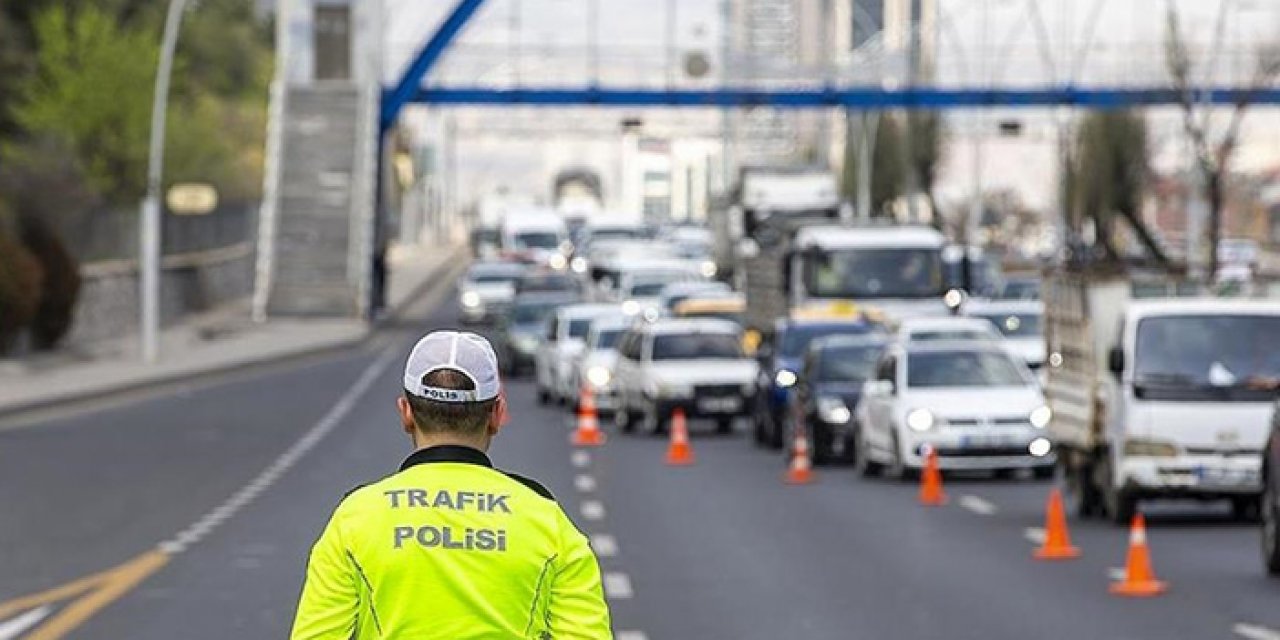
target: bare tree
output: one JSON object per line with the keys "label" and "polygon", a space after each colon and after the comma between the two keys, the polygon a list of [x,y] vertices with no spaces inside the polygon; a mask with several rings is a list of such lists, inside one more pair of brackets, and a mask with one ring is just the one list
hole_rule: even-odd
{"label": "bare tree", "polygon": [[[1183,128],[1192,145],[1196,167],[1201,176],[1203,193],[1209,208],[1208,278],[1216,277],[1218,265],[1217,250],[1221,235],[1221,219],[1225,198],[1226,180],[1229,174],[1231,161],[1238,145],[1241,125],[1246,111],[1260,90],[1270,85],[1280,73],[1280,46],[1269,45],[1258,48],[1255,64],[1248,83],[1235,102],[1225,129],[1216,133],[1211,126],[1211,109],[1197,102],[1198,97],[1192,81],[1193,62],[1191,54],[1180,28],[1178,12],[1171,2],[1167,11],[1167,30],[1165,48],[1167,70],[1180,97],[1180,104],[1183,114]],[[1223,14],[1219,14],[1215,40],[1220,41],[1222,36]]]}

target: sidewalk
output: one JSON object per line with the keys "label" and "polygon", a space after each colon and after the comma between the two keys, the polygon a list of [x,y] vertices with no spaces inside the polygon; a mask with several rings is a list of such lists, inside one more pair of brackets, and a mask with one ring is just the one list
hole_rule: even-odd
{"label": "sidewalk", "polygon": [[[102,343],[75,352],[60,352],[19,360],[0,360],[0,417],[73,401],[78,401],[298,356],[358,345],[370,335],[373,329],[364,321],[349,319],[280,318],[257,325],[250,320],[247,302],[197,315],[161,333],[161,362],[151,365],[140,362],[137,336]],[[400,247],[388,258],[388,315],[400,314],[431,285],[452,273],[466,255],[462,246],[439,250]]]}

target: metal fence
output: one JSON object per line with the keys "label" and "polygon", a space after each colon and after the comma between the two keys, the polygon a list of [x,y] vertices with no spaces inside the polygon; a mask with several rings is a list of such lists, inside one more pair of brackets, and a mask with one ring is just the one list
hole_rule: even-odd
{"label": "metal fence", "polygon": [[[225,248],[254,240],[257,228],[257,203],[226,203],[208,214],[197,216],[174,215],[166,211],[163,220],[163,251],[166,256],[194,253]],[[89,211],[76,220],[64,222],[62,231],[69,248],[81,263],[88,263],[121,259],[134,259],[138,254],[138,210],[120,209]]]}

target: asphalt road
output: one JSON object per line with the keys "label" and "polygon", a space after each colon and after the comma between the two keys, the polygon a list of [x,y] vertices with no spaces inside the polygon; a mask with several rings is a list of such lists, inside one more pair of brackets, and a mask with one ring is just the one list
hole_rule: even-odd
{"label": "asphalt road", "polygon": [[[1072,534],[1085,556],[1070,563],[1033,562],[1027,529],[1041,526],[1048,482],[948,478],[949,506],[930,509],[917,506],[912,485],[859,479],[847,468],[822,468],[812,486],[784,486],[782,456],[753,448],[746,436],[714,436],[709,425],[693,424],[694,467],[670,468],[663,465],[664,440],[610,433],[607,445],[577,456],[567,442],[571,420],[563,409],[537,406],[530,383],[509,384],[512,420],[492,452],[497,465],[536,477],[548,485],[598,547],[619,635],[624,638],[936,638],[1013,639],[1280,638],[1280,606],[1280,582],[1262,576],[1256,526],[1231,522],[1222,511],[1195,505],[1160,508],[1149,521],[1155,570],[1172,585],[1167,595],[1141,602],[1108,595],[1109,573],[1123,564],[1127,532],[1107,524],[1072,521]],[[427,329],[455,324],[456,310],[447,303],[389,329],[363,349],[186,387],[0,432],[0,640],[24,615],[35,626],[70,620],[65,637],[103,639],[273,638],[287,636],[309,546],[345,490],[393,471],[409,450],[392,411],[403,357],[413,339]],[[144,573],[118,569],[111,576],[143,576],[85,614],[85,593],[5,611],[5,604],[125,564],[167,542],[168,562]]]}

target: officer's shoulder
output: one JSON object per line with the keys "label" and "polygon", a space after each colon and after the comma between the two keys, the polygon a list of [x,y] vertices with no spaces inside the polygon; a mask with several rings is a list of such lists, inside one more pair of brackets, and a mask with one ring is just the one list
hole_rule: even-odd
{"label": "officer's shoulder", "polygon": [[555,497],[550,490],[536,480],[510,471],[500,470],[504,475],[518,482],[544,498],[551,501],[555,501]]}

